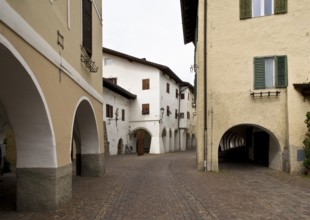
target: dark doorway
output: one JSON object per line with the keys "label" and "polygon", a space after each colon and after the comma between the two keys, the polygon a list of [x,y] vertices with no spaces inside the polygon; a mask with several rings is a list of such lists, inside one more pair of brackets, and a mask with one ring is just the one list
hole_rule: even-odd
{"label": "dark doorway", "polygon": [[254,159],[255,163],[263,165],[268,167],[269,165],[269,135],[265,132],[255,132],[253,135],[253,139],[254,155]]}

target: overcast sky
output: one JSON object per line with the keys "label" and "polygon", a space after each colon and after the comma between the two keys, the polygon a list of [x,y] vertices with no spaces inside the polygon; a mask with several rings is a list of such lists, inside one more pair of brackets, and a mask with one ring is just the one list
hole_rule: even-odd
{"label": "overcast sky", "polygon": [[184,45],[182,28],[182,24],[180,6],[180,0],[103,0],[103,46],[120,52],[140,58],[145,58],[149,61],[167,66],[184,81],[189,82],[193,85],[194,73],[190,73],[190,68],[193,63],[194,55],[194,47],[192,43]]}

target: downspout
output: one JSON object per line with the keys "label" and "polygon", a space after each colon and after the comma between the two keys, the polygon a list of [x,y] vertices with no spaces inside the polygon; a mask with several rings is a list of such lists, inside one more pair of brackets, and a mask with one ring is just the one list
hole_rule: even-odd
{"label": "downspout", "polygon": [[205,173],[207,170],[207,139],[208,141],[207,136],[207,60],[206,62],[207,56],[206,54],[207,50],[207,8],[207,0],[204,0],[204,42],[203,46],[204,60],[204,100],[204,167]]}

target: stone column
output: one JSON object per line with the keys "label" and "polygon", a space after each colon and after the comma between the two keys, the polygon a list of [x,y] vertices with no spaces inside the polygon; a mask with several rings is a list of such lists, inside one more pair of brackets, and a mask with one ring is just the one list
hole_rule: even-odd
{"label": "stone column", "polygon": [[105,154],[103,153],[99,154],[82,154],[81,157],[81,175],[84,176],[92,177],[95,176],[100,176],[104,174],[105,173],[104,162],[104,158]]}
{"label": "stone column", "polygon": [[57,168],[16,168],[17,184],[17,211],[50,211],[55,210],[62,206],[66,202],[72,198],[72,165],[70,164],[65,166]]}

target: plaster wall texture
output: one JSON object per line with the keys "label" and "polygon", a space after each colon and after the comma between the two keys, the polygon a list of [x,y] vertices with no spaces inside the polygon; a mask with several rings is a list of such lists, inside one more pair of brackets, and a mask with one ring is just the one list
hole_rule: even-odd
{"label": "plaster wall texture", "polygon": [[[310,14],[305,12],[310,9],[310,2],[306,0],[300,1],[290,1],[288,5],[288,12],[284,14],[259,17],[243,20],[239,20],[239,1],[215,1],[208,1],[207,14],[207,94],[208,160],[215,162],[209,165],[209,169],[218,170],[217,158],[218,144],[225,131],[236,125],[247,124],[261,127],[274,136],[280,145],[280,149],[275,157],[270,166],[275,169],[282,170],[282,158],[285,147],[289,147],[290,173],[298,172],[301,168],[301,162],[297,162],[297,150],[302,148],[302,142],[306,129],[304,123],[305,115],[309,108],[309,101],[304,99],[293,87],[293,83],[303,83],[309,81],[310,65],[310,48],[306,46],[310,40],[310,30],[307,22],[310,18]],[[288,88],[282,89],[254,90],[254,72],[253,61],[254,57],[278,56],[276,55],[286,55],[288,60]],[[253,99],[249,94],[253,92],[266,91],[281,91],[279,97],[275,98]],[[198,44],[198,66],[203,66],[203,34],[200,32]],[[201,101],[205,98],[200,96],[197,105],[199,118],[203,113]],[[201,140],[203,127],[200,122],[199,127],[199,147],[203,146]],[[200,11],[199,28],[203,22],[202,1],[200,1]],[[203,93],[203,85],[198,79],[198,94]],[[203,68],[199,68],[199,74],[198,78],[203,79]]]}
{"label": "plaster wall texture", "polygon": [[[109,151],[110,155],[117,155],[118,151],[118,144],[121,138],[123,143],[123,154],[125,151],[125,145],[129,145],[128,133],[129,131],[130,104],[131,101],[124,97],[104,87],[104,101],[103,106],[104,104],[103,118],[106,122],[107,134],[109,145]],[[106,104],[113,106],[113,116],[112,120],[106,117]],[[122,120],[122,110],[125,110],[125,121]],[[115,111],[118,107],[118,120],[116,121]]]}
{"label": "plaster wall texture", "polygon": [[[179,86],[175,80],[163,73],[157,68],[137,63],[111,54],[103,53],[103,63],[107,59],[109,59],[109,64],[104,66],[104,78],[117,78],[117,84],[128,91],[137,95],[137,99],[130,103],[130,117],[129,121],[131,132],[143,128],[151,134],[152,138],[150,152],[155,154],[167,152],[179,149],[178,145],[179,141],[175,136],[175,131],[178,130],[178,119],[175,118],[175,110],[179,111],[179,100],[176,96],[176,88],[180,92]],[[147,103],[150,103],[150,113],[147,115],[142,115],[142,105]],[[149,79],[150,85],[150,90],[142,90],[142,79]],[[161,108],[165,109],[161,123],[159,123],[161,116],[160,110]],[[163,140],[162,136],[165,129],[167,135]],[[168,105],[171,112],[168,117],[167,110]],[[169,85],[169,94],[167,91],[167,82]],[[131,144],[135,149],[135,142]]]}
{"label": "plaster wall texture", "polygon": [[[77,64],[72,59],[80,59],[80,42],[75,42],[75,36],[70,40],[65,40],[65,46],[63,50],[53,44],[57,41],[57,28],[62,26],[58,19],[55,19],[55,14],[63,12],[55,8],[54,5],[47,1],[35,6],[28,1],[24,2],[8,1],[9,5],[5,4],[6,1],[1,3],[1,7],[12,7],[14,11],[18,13],[11,15],[31,26],[31,31],[40,35],[30,35],[25,38],[30,27],[25,27],[25,29],[18,29],[19,32],[14,32],[1,21],[0,26],[0,33],[3,39],[8,39],[9,43],[16,52],[22,58],[17,61],[27,64],[25,75],[29,74],[30,69],[34,82],[25,79],[19,88],[27,85],[38,90],[41,101],[45,104],[45,109],[52,134],[45,134],[46,129],[42,129],[36,134],[42,137],[52,137],[51,145],[45,144],[45,148],[44,152],[34,160],[32,160],[33,153],[42,148],[31,147],[34,140],[28,138],[28,141],[21,143],[17,141],[17,145],[25,146],[17,149],[18,157],[23,159],[17,161],[17,167],[53,167],[62,166],[71,163],[70,155],[72,131],[75,112],[81,100],[87,100],[94,112],[94,118],[98,132],[99,146],[92,146],[97,153],[103,151],[102,124],[102,105],[101,101],[90,93],[69,75],[59,66],[54,65],[59,61],[50,60],[51,57],[42,56],[40,49],[40,44],[49,45],[53,46],[46,54],[64,54],[63,58],[69,62],[74,74],[81,74],[86,83],[89,88],[96,88],[98,94],[102,94],[101,71],[101,62],[96,62],[100,65],[97,73],[91,74],[85,70],[81,63]],[[101,28],[101,24],[95,22],[94,27],[94,49],[99,43],[101,49]],[[77,24],[71,24],[71,28],[65,36],[65,39],[69,39],[73,34],[79,36],[80,31],[76,31],[76,25],[80,29],[81,23]],[[28,99],[28,105],[33,109],[36,104],[36,100]],[[101,50],[94,50],[94,57],[99,57],[101,61]],[[55,30],[55,34],[46,37],[45,31],[51,30]],[[16,110],[21,108],[16,101],[15,107],[12,103],[11,107]],[[40,125],[43,121],[32,121],[32,124]],[[16,125],[17,128],[23,126],[20,121]],[[72,13],[79,9],[72,7]],[[37,44],[29,45],[34,42],[40,42]],[[100,42],[97,44],[97,38],[100,38]],[[6,15],[2,18],[6,21]],[[47,25],[49,20],[52,24]],[[9,114],[15,113],[10,110]],[[28,144],[30,148],[24,147]],[[2,103],[5,106],[9,103]],[[34,110],[31,114],[35,115]],[[25,83],[30,81],[29,85]],[[18,136],[19,132],[14,134]],[[52,40],[50,36],[54,36]],[[76,52],[78,47],[79,52]]]}

